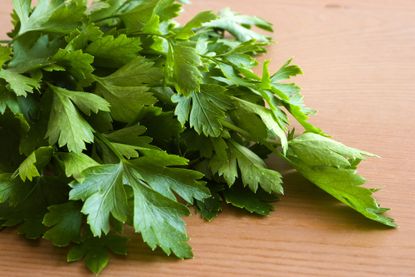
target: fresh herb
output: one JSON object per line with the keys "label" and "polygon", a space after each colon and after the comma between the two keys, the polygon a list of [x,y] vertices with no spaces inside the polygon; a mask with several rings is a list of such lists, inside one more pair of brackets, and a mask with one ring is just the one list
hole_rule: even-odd
{"label": "fresh herb", "polygon": [[[189,215],[189,207],[193,205],[206,220],[211,220],[228,204],[261,215],[268,215],[272,209],[271,203],[283,194],[282,174],[266,166],[264,160],[271,152],[284,160],[314,184],[371,220],[395,227],[393,220],[383,215],[387,209],[379,207],[372,195],[375,190],[362,187],[364,180],[356,171],[358,164],[372,154],[349,147],[335,141],[307,120],[315,112],[305,106],[299,87],[287,80],[301,73],[301,69],[289,61],[273,74],[269,72],[268,62],[264,62],[262,77],[252,71],[258,64],[256,56],[264,52],[271,41],[270,37],[252,30],[253,26],[271,32],[271,24],[257,17],[241,15],[228,9],[216,14],[209,11],[200,13],[182,27],[175,20],[182,6],[173,0],[97,0],[88,6],[86,0],[39,0],[33,8],[30,0],[13,0],[14,8],[13,18],[14,30],[9,33],[10,41],[0,41],[0,222],[3,227],[18,226],[18,232],[30,239],[45,238],[58,247],[70,246],[67,258],[69,262],[83,259],[90,270],[98,274],[109,262],[109,252],[126,255],[126,226],[131,226],[152,249],[160,248],[168,255],[173,254],[179,258],[191,258],[192,253],[182,216]],[[290,127],[288,113],[304,127],[305,133],[296,136]]]}

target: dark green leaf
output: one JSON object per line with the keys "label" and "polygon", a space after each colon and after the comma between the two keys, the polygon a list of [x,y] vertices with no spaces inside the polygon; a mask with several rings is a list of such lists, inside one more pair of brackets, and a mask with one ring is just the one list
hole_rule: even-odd
{"label": "dark green leaf", "polygon": [[82,218],[79,205],[74,202],[66,202],[68,203],[48,207],[49,212],[45,216],[43,220],[43,224],[48,227],[52,227],[42,236],[46,239],[51,240],[55,246],[62,247],[67,246],[70,242],[75,241],[75,242],[79,241],[81,228]]}

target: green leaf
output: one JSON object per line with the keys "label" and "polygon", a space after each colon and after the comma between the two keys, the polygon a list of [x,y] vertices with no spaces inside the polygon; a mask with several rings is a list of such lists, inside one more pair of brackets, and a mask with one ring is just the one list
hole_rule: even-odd
{"label": "green leaf", "polygon": [[92,3],[88,8],[87,14],[88,14],[91,20],[92,21],[96,22],[100,22],[105,21],[106,17],[110,22],[112,18],[107,18],[113,15],[119,15],[131,8],[126,5],[124,0],[96,0],[92,2]]}
{"label": "green leaf", "polygon": [[18,226],[18,233],[25,235],[26,238],[31,239],[36,239],[41,237],[46,230],[45,226],[42,224],[42,220],[47,211],[48,206],[60,203],[67,200],[67,185],[58,178],[54,177],[48,177],[42,176],[35,183],[23,182],[18,179],[13,179],[11,184],[13,184],[8,192],[8,205],[4,205],[0,207],[0,219],[3,227]]}
{"label": "green leaf", "polygon": [[118,161],[119,157],[123,156],[127,159],[135,158],[139,157],[138,150],[142,147],[154,147],[148,144],[152,141],[152,137],[140,136],[146,131],[145,127],[137,125],[133,126],[120,129],[116,131],[104,134],[101,138],[100,146],[102,151],[104,152],[103,156],[104,162],[111,162]]}
{"label": "green leaf", "polygon": [[265,162],[258,156],[248,148],[237,143],[233,141],[229,145],[231,153],[231,157],[237,160],[238,166],[240,169],[241,174],[242,182],[244,186],[248,186],[255,193],[260,186],[264,191],[269,193],[274,192],[279,194],[283,194],[282,181],[282,177],[277,171],[266,168]]}
{"label": "green leaf", "polygon": [[21,163],[19,167],[15,172],[13,177],[19,176],[25,182],[27,178],[30,182],[35,177],[39,177],[40,175],[39,170],[46,166],[49,162],[51,158],[53,150],[51,146],[44,146],[46,147],[41,147],[34,151]]}
{"label": "green leaf", "polygon": [[311,166],[328,166],[346,168],[353,167],[354,165],[367,157],[374,157],[375,155],[367,152],[352,148],[326,137],[312,133],[306,133],[290,141],[289,145],[293,155],[301,157],[302,161]]}
{"label": "green leaf", "polygon": [[20,20],[21,24],[23,23],[21,22],[27,22],[29,18],[29,15],[31,11],[31,0],[12,0],[14,10]]}
{"label": "green leaf", "polygon": [[266,42],[269,41],[269,37],[250,30],[251,26],[256,26],[260,28],[268,31],[272,31],[272,25],[269,23],[257,17],[247,16],[238,14],[234,12],[229,9],[225,9],[220,12],[218,19],[209,22],[204,24],[204,26],[214,28],[222,29],[227,31],[240,41],[245,42],[253,39]]}
{"label": "green leaf", "polygon": [[133,167],[129,167],[125,175],[125,179],[132,188],[134,193],[134,229],[142,235],[144,241],[154,250],[157,246],[161,247],[168,256],[173,252],[178,258],[188,258],[192,257],[192,252],[190,247],[187,242],[188,238],[185,229],[185,225],[181,218],[182,216],[189,215],[188,209],[183,205],[170,199],[151,189],[143,182],[141,174]]}
{"label": "green leaf", "polygon": [[169,51],[167,56],[166,65],[168,75],[173,82],[175,87],[178,92],[184,95],[189,95],[200,91],[200,85],[202,82],[202,76],[199,68],[201,65],[201,60],[199,55],[197,52],[195,47],[188,43],[184,42],[178,42],[173,45],[169,45]]}
{"label": "green leaf", "polygon": [[49,143],[52,144],[58,142],[59,147],[67,145],[69,151],[79,153],[85,148],[85,143],[91,143],[94,139],[92,127],[87,122],[79,113],[76,109],[74,103],[85,113],[96,112],[99,110],[108,110],[108,105],[103,99],[96,95],[84,92],[76,92],[53,86],[50,86],[53,96],[52,108],[51,111],[46,135],[49,139]]}
{"label": "green leaf", "polygon": [[33,70],[47,66],[51,64],[50,57],[57,52],[61,45],[61,41],[46,34],[42,35],[31,34],[31,35],[22,37],[14,41],[12,45],[13,47],[13,57],[7,67],[14,69],[12,70],[19,73],[24,73]]}
{"label": "green leaf", "polygon": [[181,9],[181,5],[177,3],[173,0],[149,0],[141,2],[132,9],[127,12],[123,13],[121,17],[123,21],[127,28],[127,32],[135,32],[139,31],[153,33],[160,33],[160,23],[164,21],[168,20],[177,16]]}
{"label": "green leaf", "polygon": [[[27,117],[32,117],[34,112],[36,115],[30,125],[30,130],[21,137],[19,145],[19,152],[27,156],[40,147],[49,145],[47,140],[45,137],[50,111],[48,110],[50,103],[48,97],[42,97],[41,101],[34,106],[33,98],[31,99],[29,97],[23,99],[33,100],[26,104],[35,110],[28,113]],[[21,103],[18,104],[21,106]],[[40,110],[37,109],[40,108]],[[39,112],[39,114],[36,113]]]}
{"label": "green leaf", "polygon": [[303,74],[301,68],[296,65],[291,65],[292,59],[290,59],[274,74],[272,75],[271,80],[273,82],[277,82],[283,80],[285,80],[298,75]]}
{"label": "green leaf", "polygon": [[238,176],[238,170],[236,158],[232,157],[232,153],[230,152],[229,147],[225,140],[221,138],[216,139],[211,139],[215,154],[210,161],[209,165],[213,173],[223,177],[228,185],[228,186],[232,186],[235,182],[235,181]]}
{"label": "green leaf", "polygon": [[14,181],[12,179],[12,174],[6,173],[0,173],[0,204],[1,204],[9,200],[10,197],[12,196],[13,192]]}
{"label": "green leaf", "polygon": [[223,53],[227,56],[234,54],[246,54],[250,55],[250,58],[253,59],[252,55],[255,55],[261,53],[266,52],[266,49],[264,47],[268,44],[265,42],[258,41],[253,39],[254,40],[250,40],[243,42],[238,42],[232,41],[232,42],[225,40],[222,42],[229,46],[229,48],[225,50],[227,50],[227,52]]}
{"label": "green leaf", "polygon": [[12,49],[9,47],[1,46],[0,44],[0,69],[2,68],[6,61],[7,62],[10,58],[10,56],[12,52]]}
{"label": "green leaf", "polygon": [[66,50],[71,51],[80,50],[86,48],[89,42],[93,42],[97,40],[103,36],[103,33],[98,26],[94,25],[95,24],[91,23],[87,25],[83,25],[82,27],[75,30],[71,33],[67,39],[68,43],[66,47],[65,48]]}
{"label": "green leaf", "polygon": [[108,265],[109,261],[109,253],[110,251],[118,255],[127,255],[127,240],[125,237],[119,236],[112,234],[98,238],[92,237],[89,235],[84,235],[80,244],[75,246],[70,249],[67,255],[67,262],[74,262],[83,259],[86,266],[92,273],[98,274]]}
{"label": "green leaf", "polygon": [[134,165],[135,169],[148,184],[151,188],[169,199],[176,200],[175,193],[190,204],[193,204],[193,199],[202,200],[210,195],[209,190],[204,186],[204,182],[197,181],[203,177],[203,174],[192,170],[180,168],[171,168],[172,165],[188,165],[188,160],[179,156],[170,155],[163,151],[148,149],[141,149],[140,152],[145,156],[130,162]]}
{"label": "green leaf", "polygon": [[[191,127],[195,129],[198,134],[203,134],[206,136],[216,137],[220,136],[223,130],[222,122],[226,117],[226,112],[230,110],[232,106],[230,102],[232,100],[225,94],[226,90],[224,87],[216,85],[202,85],[200,93],[193,93],[188,97],[176,95],[172,98],[174,102],[178,103],[175,112],[179,120],[183,125],[188,119]],[[189,114],[189,99],[191,99],[191,103],[190,116]]]}
{"label": "green leaf", "polygon": [[110,230],[110,215],[124,223],[127,219],[127,196],[123,184],[123,163],[113,164],[101,165],[89,168],[83,171],[81,181],[76,181],[71,183],[70,200],[83,200],[84,204],[82,209],[82,213],[86,214],[88,223],[94,236],[101,237],[102,234],[108,234]]}
{"label": "green leaf", "polygon": [[83,171],[88,168],[99,165],[98,163],[87,155],[82,153],[70,153],[62,152],[57,154],[57,156],[59,160],[63,165],[65,171],[65,175],[68,177],[72,177],[72,176],[76,179],[80,178]]}
{"label": "green leaf", "polygon": [[5,69],[1,69],[0,72],[0,79],[6,80],[8,88],[12,91],[18,96],[22,96],[26,97],[28,93],[33,93],[34,88],[36,90],[40,88],[40,81],[33,78],[30,78],[10,70]]}
{"label": "green leaf", "polygon": [[85,260],[84,260],[87,267],[90,271],[96,274],[99,274],[102,270],[106,268],[109,262],[109,256],[107,251],[102,248],[96,248],[93,253],[89,253],[85,256]]}
{"label": "green leaf", "polygon": [[[59,51],[52,57],[52,61],[56,63],[56,65],[61,66],[67,71],[75,78],[83,83],[89,84],[92,78],[92,73],[94,69],[91,64],[93,63],[94,59],[92,55],[85,53],[81,50],[72,51],[64,49],[59,49]],[[53,65],[50,69],[50,72],[54,70]]]}
{"label": "green leaf", "polygon": [[301,69],[297,66],[291,64],[291,60],[290,58],[272,77],[268,78],[269,84],[269,90],[273,92],[280,100],[284,102],[287,109],[302,126],[309,132],[313,132],[318,134],[325,135],[323,131],[308,122],[309,116],[314,114],[315,111],[305,106],[300,90],[298,86],[292,83],[282,83],[279,81],[285,80],[297,75],[302,74]]}
{"label": "green leaf", "polygon": [[194,36],[195,34],[193,30],[197,28],[200,28],[203,24],[204,23],[211,21],[217,18],[215,14],[210,11],[205,11],[199,13],[176,32],[176,38],[185,40],[190,38]]}
{"label": "green leaf", "polygon": [[188,97],[175,94],[174,94],[171,99],[173,102],[177,104],[175,110],[174,114],[177,116],[177,119],[181,124],[183,127],[189,119],[189,117],[191,110],[192,104],[191,106],[192,101],[192,97]]}
{"label": "green leaf", "polygon": [[130,38],[123,34],[115,38],[111,35],[105,36],[94,41],[86,47],[86,52],[90,54],[95,57],[95,64],[99,66],[108,67],[112,67],[117,68],[121,66],[126,64],[132,60],[137,57],[138,51],[141,50],[139,38]]}
{"label": "green leaf", "polygon": [[133,189],[134,199],[134,229],[142,234],[144,241],[153,249],[159,245],[168,255],[173,252],[177,257],[186,258],[191,256],[191,249],[187,243],[188,239],[181,216],[188,215],[189,211],[185,206],[177,202],[174,192],[188,202],[192,204],[193,198],[201,200],[209,196],[209,192],[198,179],[203,176],[199,173],[187,169],[175,168],[170,168],[170,166],[187,164],[187,160],[181,157],[168,154],[158,150],[140,149],[144,156],[135,160],[123,161],[118,164],[102,165],[83,170],[81,181],[71,183],[72,189],[70,195],[70,200],[81,200],[85,201],[82,212],[88,215],[88,222],[94,235],[99,237],[102,233],[107,234],[110,229],[110,214],[122,222],[126,222],[128,209],[124,183]]}
{"label": "green leaf", "polygon": [[19,104],[16,95],[8,91],[5,87],[3,89],[0,84],[0,114],[4,114],[9,109],[12,113],[16,114],[21,112]]}
{"label": "green leaf", "polygon": [[110,106],[108,102],[99,96],[92,93],[85,92],[79,91],[72,91],[61,88],[60,87],[50,86],[54,92],[59,94],[68,98],[85,114],[89,116],[91,115],[91,112],[96,113],[100,111],[104,111],[109,112],[110,110],[109,106]]}
{"label": "green leaf", "polygon": [[26,131],[22,126],[22,122],[19,117],[19,114],[15,115],[9,112],[4,113],[6,114],[0,116],[0,154],[0,172],[12,172],[18,167],[22,160],[22,158],[19,153],[19,141],[21,137]]}
{"label": "green leaf", "polygon": [[228,142],[222,139],[214,139],[212,142],[214,146],[215,154],[212,158],[209,164],[213,172],[214,173],[218,173],[219,176],[223,176],[229,187],[233,186],[239,174],[238,173],[238,166],[240,173],[241,179],[244,186],[248,186],[253,192],[257,192],[258,188],[260,187],[265,191],[269,193],[274,192],[279,194],[283,194],[282,181],[281,175],[276,171],[266,168],[265,162],[256,154],[248,148],[232,140],[228,141]]}
{"label": "green leaf", "polygon": [[149,90],[149,85],[159,84],[161,77],[161,72],[159,68],[154,67],[154,63],[142,57],[138,57],[114,73],[106,77],[97,78],[98,85],[96,91],[96,93],[103,96],[111,105],[111,114],[114,119],[123,122],[130,122],[136,119],[141,109],[145,106],[152,105],[158,101]]}
{"label": "green leaf", "polygon": [[[289,152],[287,157],[291,164],[306,178],[323,190],[330,194],[338,200],[362,214],[363,216],[391,227],[397,227],[392,219],[383,215],[384,212],[388,210],[380,207],[372,195],[375,190],[362,187],[366,180],[356,173],[356,167],[362,159],[371,154],[345,146],[329,139],[315,134],[306,134],[293,140],[293,145],[296,150],[295,153]],[[311,140],[319,144],[320,148],[313,147]]]}
{"label": "green leaf", "polygon": [[[152,137],[153,144],[157,145],[158,147],[165,148],[172,143],[176,141],[183,129],[181,125],[177,120],[173,112],[161,112],[161,109],[157,108],[148,108],[146,113],[143,113],[139,120],[143,125],[147,126],[147,132],[148,136]],[[164,128],[159,128],[159,126],[164,126]]]}
{"label": "green leaf", "polygon": [[287,137],[284,131],[281,127],[282,123],[271,110],[265,107],[254,104],[248,101],[243,100],[239,98],[234,97],[238,104],[244,111],[258,115],[269,130],[279,137],[281,145],[285,153],[288,147]]}
{"label": "green leaf", "polygon": [[234,186],[224,192],[224,197],[227,203],[232,205],[238,208],[244,209],[251,213],[253,213],[264,216],[269,214],[274,209],[268,198],[270,198],[269,195],[264,197],[263,193],[258,192],[256,193],[252,192],[252,191],[241,188],[241,187]]}
{"label": "green leaf", "polygon": [[262,120],[257,114],[251,113],[247,113],[245,110],[239,109],[232,111],[231,115],[232,121],[238,126],[244,130],[248,132],[251,139],[258,142],[265,141],[268,137],[268,131],[267,127]]}
{"label": "green leaf", "polygon": [[145,126],[136,125],[132,125],[134,126],[124,128],[113,132],[104,134],[105,138],[107,138],[111,143],[112,147],[119,155],[123,156],[128,159],[135,158],[139,157],[138,150],[142,147],[153,147],[148,144],[152,141],[152,138],[147,136],[141,136],[146,130]]}
{"label": "green leaf", "polygon": [[135,124],[135,125],[117,130],[110,133],[105,134],[105,137],[109,139],[110,141],[125,144],[137,146],[142,147],[147,147],[148,145],[152,140],[152,138],[147,136],[141,136],[146,132],[147,128],[146,127],[141,125]]}
{"label": "green leaf", "polygon": [[45,216],[43,220],[43,224],[48,227],[52,227],[43,235],[43,239],[44,238],[51,241],[55,246],[62,247],[69,245],[72,241],[76,242],[80,240],[80,233],[82,220],[82,216],[80,212],[80,208],[78,204],[72,201],[59,205],[55,205],[48,207],[49,212]]}
{"label": "green leaf", "polygon": [[13,0],[13,4],[20,20],[20,27],[18,35],[21,36],[26,33],[34,31],[42,31],[62,33],[68,33],[78,26],[83,17],[86,9],[86,3],[82,0],[68,0],[70,1],[58,0],[53,1],[45,0],[39,0],[37,5],[31,13],[30,12],[31,1],[27,0]]}
{"label": "green leaf", "polygon": [[218,193],[214,192],[211,197],[207,198],[202,201],[196,201],[197,208],[201,215],[204,220],[209,221],[210,221],[216,217],[222,210],[221,203],[222,203],[222,199],[220,195]]}

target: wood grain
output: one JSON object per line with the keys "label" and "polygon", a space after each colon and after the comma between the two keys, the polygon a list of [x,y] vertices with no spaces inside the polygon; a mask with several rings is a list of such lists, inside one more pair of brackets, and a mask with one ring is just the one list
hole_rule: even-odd
{"label": "wood grain", "polygon": [[[279,42],[272,46],[266,58],[272,59],[272,70],[291,57],[304,69],[305,75],[297,79],[303,90],[307,104],[320,111],[312,121],[344,143],[379,154],[383,158],[371,160],[363,165],[361,171],[368,179],[371,186],[384,188],[376,194],[383,206],[392,208],[390,215],[395,217],[400,227],[395,230],[387,229],[366,220],[356,213],[340,205],[295,174],[285,176],[287,195],[275,205],[276,211],[266,218],[253,217],[229,208],[215,221],[207,224],[194,215],[186,219],[195,255],[195,259],[183,261],[163,257],[158,251],[155,256],[136,238],[131,241],[129,258],[115,258],[102,276],[366,276],[415,276],[415,187],[414,165],[415,161],[415,120],[412,114],[415,101],[415,2],[411,0],[313,0],[263,0],[259,1],[241,0],[193,0],[193,4],[187,7],[187,18],[198,11],[207,9],[218,10],[227,6],[244,13],[255,14],[273,22],[276,28],[275,39]],[[14,229],[0,232],[0,276],[90,276],[81,263],[68,265],[64,261],[64,250],[51,247],[48,242],[28,242],[16,235]],[[10,29],[8,13],[11,9],[10,0],[0,2],[1,35]]]}

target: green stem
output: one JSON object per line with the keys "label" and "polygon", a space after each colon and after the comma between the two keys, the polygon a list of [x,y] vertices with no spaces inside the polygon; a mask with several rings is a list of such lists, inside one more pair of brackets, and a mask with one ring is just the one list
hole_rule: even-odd
{"label": "green stem", "polygon": [[230,122],[226,120],[224,120],[221,122],[223,126],[238,133],[239,133],[245,137],[249,138],[253,137],[249,134],[250,133],[246,131]]}
{"label": "green stem", "polygon": [[221,59],[216,58],[217,56],[212,57],[204,55],[199,55],[203,58],[213,61],[213,62],[218,64],[220,63],[228,65],[233,67],[234,66],[230,63]]}
{"label": "green stem", "polygon": [[150,33],[146,33],[137,32],[129,34],[132,36],[146,36],[144,35],[151,36],[155,36],[163,38],[167,40],[168,42],[169,40],[169,38],[165,35]]}
{"label": "green stem", "polygon": [[94,22],[96,23],[111,19],[119,18],[119,15],[112,15],[110,16],[98,19],[95,21]]}
{"label": "green stem", "polygon": [[3,44],[11,44],[12,42],[12,40],[0,40],[0,43]]}
{"label": "green stem", "polygon": [[[252,138],[252,136],[246,131],[239,127],[228,121],[224,120],[223,122],[222,120],[222,125],[227,128],[236,132],[247,138]],[[268,148],[272,152],[280,154],[280,152],[276,150],[279,145],[277,142],[269,140],[263,140],[265,141],[260,141],[260,143]]]}

